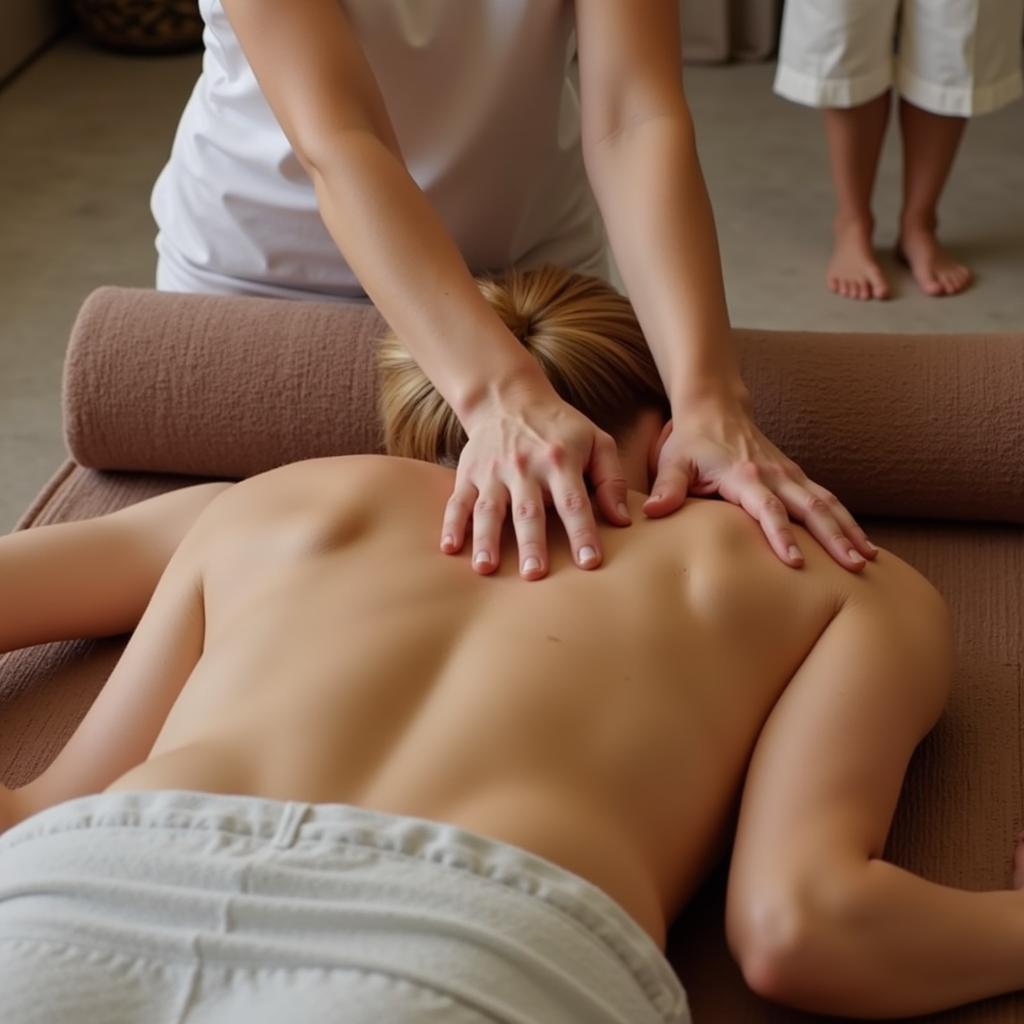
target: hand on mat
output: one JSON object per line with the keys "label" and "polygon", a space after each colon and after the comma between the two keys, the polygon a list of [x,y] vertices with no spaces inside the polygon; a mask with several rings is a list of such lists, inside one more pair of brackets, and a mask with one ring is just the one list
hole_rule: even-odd
{"label": "hand on mat", "polygon": [[852,571],[859,571],[878,552],[847,510],[832,493],[812,481],[759,431],[742,399],[717,399],[700,404],[691,403],[674,418],[658,457],[657,476],[643,511],[650,517],[664,516],[682,506],[688,493],[700,495],[718,494],[743,508],[759,522],[773,550],[784,563],[798,568],[804,562],[789,519],[800,522],[839,564]]}
{"label": "hand on mat", "polygon": [[519,570],[525,580],[539,579],[548,572],[545,504],[553,504],[565,527],[576,563],[582,569],[595,569],[602,561],[602,548],[584,475],[588,473],[598,508],[610,523],[623,527],[631,522],[625,504],[627,489],[614,440],[561,398],[547,384],[522,387],[514,394],[491,400],[465,423],[468,440],[460,456],[454,489],[446,508],[442,531],[442,551],[453,554],[463,549],[468,523],[472,518],[472,565],[479,574],[490,574],[499,566],[502,526],[510,510],[519,551]]}

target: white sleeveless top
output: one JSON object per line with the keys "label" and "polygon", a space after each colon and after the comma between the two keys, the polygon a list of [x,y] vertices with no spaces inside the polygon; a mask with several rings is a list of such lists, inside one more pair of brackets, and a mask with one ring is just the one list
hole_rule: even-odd
{"label": "white sleeveless top", "polygon": [[[378,81],[408,169],[446,225],[474,274],[548,262],[606,275],[605,235],[582,165],[578,95],[568,73],[575,46],[572,4],[561,0],[340,0]],[[200,0],[206,49],[202,72],[183,114],[169,161],[153,189],[152,208],[158,226],[159,286],[166,289],[323,298],[365,295],[321,220],[312,185],[265,100],[219,0]]]}

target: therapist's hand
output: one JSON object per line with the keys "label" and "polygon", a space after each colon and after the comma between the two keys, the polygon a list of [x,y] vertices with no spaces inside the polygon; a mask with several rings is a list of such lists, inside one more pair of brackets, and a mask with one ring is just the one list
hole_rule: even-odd
{"label": "therapist's hand", "polygon": [[588,475],[597,507],[612,525],[627,526],[631,521],[625,504],[627,488],[614,440],[573,407],[562,400],[547,382],[526,384],[482,404],[464,423],[468,440],[460,456],[454,489],[444,512],[441,550],[452,555],[463,548],[470,519],[472,523],[472,566],[480,574],[494,573],[500,561],[502,527],[507,515],[511,515],[518,546],[520,576],[530,581],[547,574],[549,564],[546,537],[546,504],[553,504],[566,530],[576,565],[585,570],[601,565],[602,548],[584,475]]}
{"label": "therapist's hand", "polygon": [[803,556],[791,526],[791,519],[802,523],[836,562],[851,571],[859,571],[878,553],[851,515],[833,494],[811,480],[760,432],[751,417],[748,401],[741,397],[720,397],[679,403],[657,459],[657,475],[643,511],[650,517],[663,516],[681,507],[688,493],[703,495],[718,494],[743,508],[758,521],[774,552],[785,563],[796,568],[803,564]]}

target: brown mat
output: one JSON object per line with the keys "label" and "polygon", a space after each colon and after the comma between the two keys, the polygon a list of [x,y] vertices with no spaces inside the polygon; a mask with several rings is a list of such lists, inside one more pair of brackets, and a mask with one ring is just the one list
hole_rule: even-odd
{"label": "brown mat", "polygon": [[[886,513],[879,492],[893,509],[915,508],[930,496],[932,518],[985,518],[1021,522],[1020,455],[1024,440],[1019,408],[1008,408],[1023,379],[1024,337],[939,339],[865,336],[867,348],[884,361],[884,354],[906,360],[903,377],[865,384],[869,374],[854,373],[855,387],[840,372],[864,360],[852,337],[747,333],[744,337],[745,367],[755,366],[761,420],[780,423],[786,409],[812,410],[782,431],[767,429],[796,455],[798,447],[784,439],[798,431],[804,464],[839,453],[843,473],[854,473],[858,457],[848,437],[876,437],[889,448],[876,473],[882,490],[861,483],[857,499],[840,490],[860,510]],[[897,863],[937,881],[977,890],[1008,885],[1013,837],[1024,825],[1021,742],[1022,653],[1024,649],[1024,527],[973,522],[920,522],[904,518],[867,523],[874,538],[920,568],[946,594],[954,609],[958,656],[956,685],[947,714],[914,757],[887,851]],[[121,641],[44,645],[0,658],[0,777],[9,785],[21,785],[48,764],[84,713],[117,656]],[[720,875],[711,881],[671,931],[669,953],[690,993],[696,1024],[793,1022],[825,1019],[776,1008],[750,995],[724,946]],[[186,478],[140,473],[98,472],[70,464],[55,477],[20,525],[29,526],[99,514],[190,481]],[[1024,1020],[1023,995],[1005,997],[927,1018],[932,1021],[1001,1024]],[[300,387],[298,412],[293,401],[275,399],[270,404],[289,445],[301,442],[300,424],[311,411]],[[950,477],[964,485],[972,468],[957,464],[971,450],[997,475],[998,486],[983,479],[969,495],[949,493]],[[190,364],[202,366],[209,353],[196,349],[166,386],[183,401],[193,385]],[[242,447],[258,462],[261,443],[276,444],[270,415],[252,418],[254,434]],[[128,438],[119,439],[114,419],[98,430],[102,443],[126,446],[144,433],[145,415],[135,410]],[[233,336],[231,300],[203,300],[219,337]],[[288,344],[304,345],[301,325],[325,314],[313,309],[307,322],[291,304],[270,303],[294,319]],[[118,403],[117,364],[108,364],[107,375],[95,383],[112,403]],[[82,450],[98,450],[84,433],[95,410],[77,420]],[[989,402],[995,415],[978,428],[963,417],[976,415]],[[918,465],[914,492],[901,467]],[[159,403],[160,390],[134,394]],[[97,323],[108,324],[117,311],[109,307]],[[977,347],[981,370],[969,362],[972,347]],[[246,322],[258,337],[262,316]],[[204,410],[215,426],[218,402]],[[374,437],[375,424],[363,422],[364,437]],[[918,395],[909,410],[897,396]],[[130,319],[119,313],[126,336],[131,334]],[[837,429],[847,440],[815,432]],[[928,394],[938,403],[938,413],[928,411]],[[335,429],[331,421],[320,422],[322,433]],[[336,415],[328,404],[317,414]],[[194,462],[177,469],[198,472]],[[334,333],[338,320],[322,323]]]}

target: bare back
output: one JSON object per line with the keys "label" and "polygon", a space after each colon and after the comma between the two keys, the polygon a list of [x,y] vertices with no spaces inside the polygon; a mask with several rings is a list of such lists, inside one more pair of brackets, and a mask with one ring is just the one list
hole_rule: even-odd
{"label": "bare back", "polygon": [[525,584],[509,556],[496,576],[477,577],[462,558],[437,554],[434,530],[451,485],[451,470],[406,460],[361,457],[308,461],[253,478],[219,496],[197,523],[167,574],[200,572],[204,621],[201,653],[145,761],[116,780],[110,789],[185,788],[322,802],[341,802],[445,821],[524,847],[588,878],[616,899],[662,944],[666,926],[718,854],[758,732],[782,690],[854,588],[870,586],[874,567],[855,579],[809,542],[807,567],[797,572],[778,563],[747,513],[724,502],[693,500],[669,520],[647,521],[640,512],[641,495],[629,494],[635,524],[626,530],[604,529],[605,565],[592,573],[577,569],[552,529],[551,572],[545,580]]}

